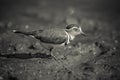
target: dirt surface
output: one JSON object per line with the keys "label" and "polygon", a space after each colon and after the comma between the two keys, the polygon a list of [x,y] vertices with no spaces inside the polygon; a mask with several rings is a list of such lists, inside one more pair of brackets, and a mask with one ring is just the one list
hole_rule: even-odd
{"label": "dirt surface", "polygon": [[[72,1],[64,0],[55,0],[51,1],[47,0],[35,0],[37,1],[29,0],[13,0],[9,1],[5,0],[0,2],[0,7],[1,12],[0,19],[0,80],[120,80],[120,56],[119,52],[120,52],[119,46],[120,34],[119,29],[120,22],[120,18],[118,8],[113,6],[119,4],[115,1],[113,4],[111,1],[108,3],[101,0],[91,0],[91,2],[88,0],[70,0]],[[77,24],[81,26],[83,30],[87,35],[87,37],[77,36],[74,41],[72,41],[70,45],[66,46],[57,46],[43,43],[39,40],[32,37],[21,34],[17,34],[12,32],[13,29],[29,32],[35,30],[41,29],[58,28],[63,29],[68,24]]]}

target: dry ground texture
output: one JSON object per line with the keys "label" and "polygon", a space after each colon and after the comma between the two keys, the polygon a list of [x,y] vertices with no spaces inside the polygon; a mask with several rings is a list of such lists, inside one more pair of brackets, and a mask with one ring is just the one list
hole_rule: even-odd
{"label": "dry ground texture", "polygon": [[[119,31],[120,17],[117,13],[118,11],[114,9],[113,5],[119,5],[116,3],[110,3],[110,0],[108,5],[104,0],[70,0],[35,0],[37,1],[31,0],[5,0],[0,2],[0,11],[1,15],[0,16],[0,80],[120,80],[120,56],[119,52],[120,52],[119,48],[120,33]],[[33,30],[53,28],[58,28],[62,29],[68,24],[74,24],[72,23],[81,25],[82,29],[87,35],[87,37],[77,36],[74,41],[72,41],[70,45],[61,47],[62,46],[57,46],[53,48],[52,45],[45,44],[36,39],[32,37],[21,34],[16,34],[10,31],[14,29],[29,32]],[[52,51],[51,49],[52,46]]]}

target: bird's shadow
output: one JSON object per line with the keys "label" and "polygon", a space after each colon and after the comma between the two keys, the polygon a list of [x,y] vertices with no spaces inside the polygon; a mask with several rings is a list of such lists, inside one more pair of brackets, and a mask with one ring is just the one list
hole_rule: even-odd
{"label": "bird's shadow", "polygon": [[23,54],[13,54],[1,55],[0,56],[1,57],[11,58],[24,59],[37,58],[44,58],[51,59],[53,57],[50,55],[48,55],[44,53],[45,54],[41,53],[31,54],[27,54],[21,53]]}

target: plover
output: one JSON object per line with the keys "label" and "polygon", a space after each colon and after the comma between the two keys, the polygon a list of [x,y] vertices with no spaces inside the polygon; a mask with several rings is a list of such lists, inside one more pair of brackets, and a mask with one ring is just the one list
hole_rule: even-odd
{"label": "plover", "polygon": [[60,29],[58,28],[54,29],[56,28],[52,29],[38,30],[29,32],[25,32],[16,30],[13,30],[14,33],[19,33],[27,35],[31,35],[37,39],[38,39],[42,42],[52,44],[57,44],[66,45],[70,43],[70,41],[74,40],[75,37],[80,34],[80,35],[84,35],[85,37],[85,33],[82,31],[81,27],[75,24],[70,24],[68,25],[67,25],[65,29]]}

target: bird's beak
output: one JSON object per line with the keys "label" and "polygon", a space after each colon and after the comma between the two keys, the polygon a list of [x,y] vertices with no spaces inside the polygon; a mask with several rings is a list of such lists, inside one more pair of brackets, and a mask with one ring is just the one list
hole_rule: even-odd
{"label": "bird's beak", "polygon": [[80,34],[86,37],[88,35],[83,32]]}
{"label": "bird's beak", "polygon": [[80,34],[86,37],[87,36],[82,30],[80,26],[79,31],[80,29]]}

